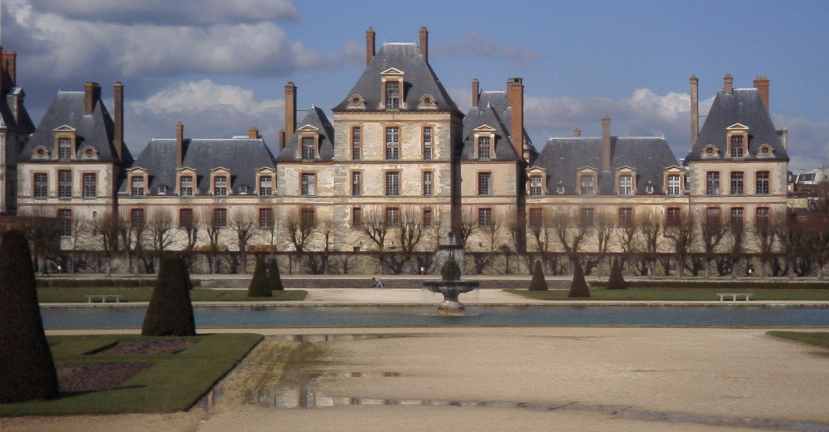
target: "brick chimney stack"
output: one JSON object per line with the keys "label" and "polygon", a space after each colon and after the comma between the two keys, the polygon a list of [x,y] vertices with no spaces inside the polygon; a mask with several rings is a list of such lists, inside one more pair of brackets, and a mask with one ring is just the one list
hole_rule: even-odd
{"label": "brick chimney stack", "polygon": [[690,87],[690,143],[692,147],[696,144],[699,134],[699,80],[697,76],[692,74],[689,79]]}
{"label": "brick chimney stack", "polygon": [[113,102],[114,116],[113,145],[118,161],[121,161],[123,157],[124,141],[124,84],[120,81],[116,81],[113,85]]}
{"label": "brick chimney stack", "polygon": [[84,110],[85,114],[91,114],[94,112],[95,106],[100,98],[100,85],[95,82],[86,82],[84,85]]}
{"label": "brick chimney stack", "polygon": [[293,82],[289,81],[284,87],[284,124],[283,129],[285,133],[286,140],[293,136],[296,130],[297,100],[297,88]]}
{"label": "brick chimney stack", "polygon": [[249,140],[255,140],[260,138],[260,134],[258,128],[250,128],[248,129],[248,133],[247,135]]}
{"label": "brick chimney stack", "polygon": [[479,105],[480,91],[479,81],[477,78],[472,80],[472,98],[471,102],[473,107],[477,107]]}
{"label": "brick chimney stack", "polygon": [[180,120],[176,125],[176,168],[183,168],[184,148],[184,125]]}
{"label": "brick chimney stack", "polygon": [[427,27],[422,26],[419,31],[419,44],[420,52],[423,57],[425,62],[428,63],[429,61],[428,55],[429,51],[429,35]]}
{"label": "brick chimney stack", "polygon": [[604,172],[611,172],[611,137],[610,130],[611,120],[609,116],[605,116],[601,121],[602,131],[602,139],[600,149],[600,169]]}
{"label": "brick chimney stack", "polygon": [[375,55],[375,44],[376,34],[372,27],[369,27],[366,33],[366,64],[371,63]]}
{"label": "brick chimney stack", "polygon": [[519,77],[514,77],[507,80],[507,96],[511,109],[511,121],[510,138],[517,154],[520,160],[524,160],[524,88],[523,79]]}
{"label": "brick chimney stack", "polygon": [[4,92],[12,88],[16,85],[16,52],[4,50],[0,46],[0,91]]}
{"label": "brick chimney stack", "polygon": [[726,73],[724,77],[723,78],[723,92],[728,93],[732,93],[733,91],[733,77],[730,73]]}
{"label": "brick chimney stack", "polygon": [[753,84],[757,91],[766,109],[770,112],[770,82],[768,78],[764,75],[759,75],[754,79]]}

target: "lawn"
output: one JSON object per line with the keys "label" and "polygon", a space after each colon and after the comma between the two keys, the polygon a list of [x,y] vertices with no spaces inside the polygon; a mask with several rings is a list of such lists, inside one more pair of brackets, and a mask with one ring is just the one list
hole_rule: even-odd
{"label": "lawn", "polygon": [[[650,301],[719,301],[717,293],[730,292],[753,292],[752,301],[773,300],[816,300],[829,301],[829,289],[790,288],[784,289],[777,288],[767,289],[759,289],[751,287],[736,288],[732,287],[696,288],[670,288],[633,287],[623,290],[609,290],[602,288],[591,288],[591,298],[584,301],[609,300]],[[556,290],[536,292],[532,292],[525,289],[507,289],[506,292],[532,299],[553,301],[560,300],[580,300],[568,298],[568,290]]]}
{"label": "lawn", "polygon": [[[190,338],[153,338],[138,336],[114,335],[92,336],[53,336],[48,338],[58,369],[93,367],[105,364],[145,366],[138,373],[106,390],[64,393],[66,379],[61,379],[62,390],[61,397],[53,400],[41,400],[12,404],[0,404],[0,416],[111,414],[130,413],[173,412],[189,409],[253,348],[262,340],[263,336],[254,334],[206,334]],[[192,343],[179,353],[107,353],[107,349],[136,343],[173,342],[183,339]],[[86,381],[95,381],[89,376]]]}
{"label": "lawn", "polygon": [[784,331],[769,331],[767,334],[771,336],[800,342],[825,348],[829,348],[829,332],[806,332]]}
{"label": "lawn", "polygon": [[[146,302],[150,300],[153,291],[153,287],[140,287],[118,288],[96,287],[85,288],[81,287],[73,287],[69,288],[38,288],[38,298],[40,303],[87,303],[87,295],[121,295],[121,301],[136,302]],[[304,290],[273,291],[273,297],[252,298],[247,296],[247,290],[225,290],[203,289],[196,288],[191,291],[191,298],[193,302],[204,301],[279,301],[304,300],[307,294]]]}

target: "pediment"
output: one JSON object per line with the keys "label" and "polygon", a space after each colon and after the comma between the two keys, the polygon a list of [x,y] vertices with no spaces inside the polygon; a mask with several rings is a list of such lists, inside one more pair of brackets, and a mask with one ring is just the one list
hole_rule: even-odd
{"label": "pediment", "polygon": [[211,173],[214,174],[230,173],[230,171],[229,169],[222,166],[218,166],[210,170]]}
{"label": "pediment", "polygon": [[315,126],[310,124],[307,124],[297,129],[297,132],[312,132],[317,133],[319,132],[319,128]]}
{"label": "pediment", "polygon": [[65,124],[53,129],[54,132],[74,132],[77,130],[76,129],[69,125]]}
{"label": "pediment", "polygon": [[749,130],[749,127],[743,124],[738,122],[731,125],[726,128],[728,130]]}
{"label": "pediment", "polygon": [[591,165],[584,165],[586,166],[582,166],[577,169],[577,172],[582,173],[584,173],[589,172],[594,174],[598,172],[597,168]]}
{"label": "pediment", "polygon": [[270,166],[264,166],[257,169],[256,172],[261,173],[271,174],[275,172],[274,167]]}
{"label": "pediment", "polygon": [[534,166],[530,168],[527,170],[528,176],[535,176],[542,175],[542,176],[546,174],[546,172],[545,168],[538,166]]}
{"label": "pediment", "polygon": [[475,132],[493,133],[496,132],[496,129],[488,124],[483,124],[472,130]]}
{"label": "pediment", "polygon": [[403,71],[399,69],[394,67],[390,67],[381,72],[381,75],[404,75]]}
{"label": "pediment", "polygon": [[127,173],[129,174],[136,175],[134,174],[143,175],[149,174],[149,170],[143,167],[137,166],[139,167],[132,167],[128,169],[127,168]]}

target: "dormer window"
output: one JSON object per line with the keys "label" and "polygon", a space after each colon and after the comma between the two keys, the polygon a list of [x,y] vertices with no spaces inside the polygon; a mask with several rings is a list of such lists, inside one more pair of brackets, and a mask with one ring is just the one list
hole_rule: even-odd
{"label": "dormer window", "polygon": [[556,186],[556,192],[558,195],[562,195],[565,194],[566,190],[565,186],[563,182],[564,181],[559,180]]}
{"label": "dormer window", "polygon": [[189,175],[184,175],[180,177],[179,182],[180,182],[179,187],[180,195],[184,197],[188,197],[193,196],[194,186],[194,180],[193,176]]}
{"label": "dormer window", "polygon": [[268,196],[272,195],[273,187],[273,177],[269,175],[265,176],[261,176],[259,180],[259,196]]}
{"label": "dormer window", "polygon": [[438,109],[434,99],[431,95],[427,94],[421,97],[418,105],[418,109],[425,110],[433,110]]}
{"label": "dormer window", "polygon": [[541,196],[543,193],[543,177],[539,175],[535,175],[530,178],[530,196]]}
{"label": "dormer window", "polygon": [[477,149],[478,160],[490,160],[491,156],[491,140],[490,136],[478,136]]}
{"label": "dormer window", "polygon": [[619,176],[619,194],[625,196],[630,196],[634,195],[634,188],[633,179],[632,175],[627,174]]}
{"label": "dormer window", "polygon": [[143,197],[145,188],[145,177],[142,175],[136,175],[131,178],[131,193],[130,193],[132,197]]}
{"label": "dormer window", "polygon": [[72,142],[70,138],[58,138],[58,159],[62,161],[66,161],[71,159],[72,149]]}
{"label": "dormer window", "polygon": [[652,181],[648,181],[648,182],[645,187],[645,192],[648,194],[654,194],[655,190],[655,188]]}
{"label": "dormer window", "polygon": [[348,99],[348,103],[347,108],[350,109],[364,110],[366,107],[364,98],[358,94],[354,94]]}
{"label": "dormer window", "polygon": [[161,195],[166,195],[168,192],[168,186],[166,185],[160,185],[158,189],[158,194]]}
{"label": "dormer window", "polygon": [[705,147],[703,154],[703,158],[706,159],[710,159],[719,157],[719,149],[714,146],[710,145],[709,145]]}
{"label": "dormer window", "polygon": [[227,177],[223,175],[219,176],[214,176],[214,195],[221,197],[227,196],[228,192],[228,184]]}
{"label": "dormer window", "polygon": [[244,184],[240,186],[240,194],[246,195],[249,193],[250,189],[249,185]]}
{"label": "dormer window", "polygon": [[676,174],[669,174],[667,177],[667,194],[671,196],[679,196],[681,192],[681,182],[680,175]]}
{"label": "dormer window", "polygon": [[400,109],[401,94],[400,81],[387,81],[385,84],[385,105],[386,109]]}
{"label": "dormer window", "polygon": [[301,138],[301,142],[302,160],[312,160],[316,159],[315,143],[315,139],[313,137],[303,136]]}
{"label": "dormer window", "polygon": [[745,154],[744,135],[732,135],[730,138],[730,156],[733,158],[743,158]]}
{"label": "dormer window", "polygon": [[595,176],[591,175],[582,175],[580,178],[580,193],[583,195],[591,195],[595,194]]}

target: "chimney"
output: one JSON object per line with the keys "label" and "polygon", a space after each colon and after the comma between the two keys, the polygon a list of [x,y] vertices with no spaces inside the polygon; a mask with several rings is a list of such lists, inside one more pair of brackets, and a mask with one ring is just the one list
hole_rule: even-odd
{"label": "chimney", "polygon": [[789,149],[789,130],[787,129],[780,129],[776,131],[776,132],[781,144],[782,145],[784,150],[788,151]]}
{"label": "chimney", "polygon": [[477,79],[473,79],[472,82],[472,106],[476,108],[479,104],[480,91],[479,86],[479,80]]}
{"label": "chimney", "polygon": [[507,96],[511,109],[511,129],[510,131],[512,143],[519,158],[523,161],[524,155],[524,88],[523,79],[518,77],[507,80]]}
{"label": "chimney", "polygon": [[113,85],[114,124],[113,137],[113,146],[115,150],[117,160],[121,161],[123,156],[124,140],[124,86],[122,82],[116,81]]}
{"label": "chimney", "polygon": [[419,44],[420,52],[423,57],[425,62],[427,63],[429,62],[428,55],[429,48],[428,43],[428,29],[424,26],[422,26],[419,31]]}
{"label": "chimney", "polygon": [[699,134],[699,80],[697,76],[692,74],[689,79],[690,85],[690,143],[692,147],[696,144]]}
{"label": "chimney", "polygon": [[293,136],[296,130],[296,118],[297,110],[296,106],[297,94],[297,89],[293,82],[289,81],[284,87],[284,123],[283,130],[285,131],[286,139],[288,139]]}
{"label": "chimney", "polygon": [[286,146],[287,142],[285,131],[284,129],[280,129],[278,133],[278,140],[280,143],[280,149],[284,149]]}
{"label": "chimney", "polygon": [[733,91],[733,77],[730,73],[726,73],[723,79],[723,92],[728,93],[732,93]]}
{"label": "chimney", "polygon": [[3,91],[10,89],[16,85],[16,52],[3,50],[0,46],[0,89]]}
{"label": "chimney", "polygon": [[573,131],[574,138],[575,137],[581,137],[582,135],[582,130],[579,128],[575,128]]}
{"label": "chimney", "polygon": [[258,129],[256,128],[250,128],[248,129],[248,133],[247,135],[249,140],[255,140],[260,138],[260,134]]}
{"label": "chimney", "polygon": [[183,167],[184,149],[184,125],[180,120],[176,125],[176,167],[179,168]]}
{"label": "chimney", "polygon": [[0,93],[4,93],[6,89],[6,71],[5,56],[5,52],[0,45]]}
{"label": "chimney", "polygon": [[769,99],[770,95],[770,82],[768,78],[764,75],[759,75],[754,79],[753,84],[757,91],[767,111],[771,112],[770,111]]}
{"label": "chimney", "polygon": [[611,172],[611,141],[610,128],[611,120],[608,115],[601,119],[602,133],[602,138],[600,150],[600,169],[604,172]]}
{"label": "chimney", "polygon": [[94,112],[95,106],[98,101],[100,97],[100,87],[98,83],[92,82],[86,82],[84,85],[84,90],[85,94],[84,101],[84,110],[85,114],[90,114]]}
{"label": "chimney", "polygon": [[376,34],[372,27],[369,27],[366,33],[366,64],[370,64],[373,59],[375,55],[375,42]]}

